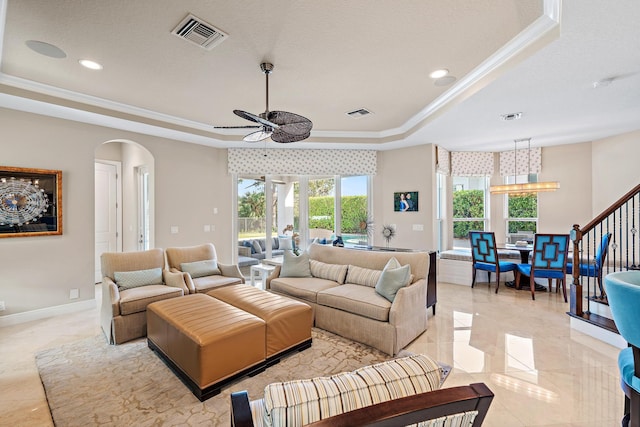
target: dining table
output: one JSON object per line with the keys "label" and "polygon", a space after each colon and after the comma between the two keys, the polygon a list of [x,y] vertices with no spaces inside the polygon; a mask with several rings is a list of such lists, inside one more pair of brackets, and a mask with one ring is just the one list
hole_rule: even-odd
{"label": "dining table", "polygon": [[[530,255],[534,248],[533,244],[526,243],[526,245],[522,244],[505,244],[498,249],[518,250],[520,254],[521,259],[520,264],[528,264]],[[530,290],[530,280],[529,276],[522,275],[520,281],[520,286],[519,290]],[[542,285],[535,283],[535,292],[544,292],[548,289]],[[515,288],[515,277],[514,280],[505,282],[505,285],[510,288]]]}

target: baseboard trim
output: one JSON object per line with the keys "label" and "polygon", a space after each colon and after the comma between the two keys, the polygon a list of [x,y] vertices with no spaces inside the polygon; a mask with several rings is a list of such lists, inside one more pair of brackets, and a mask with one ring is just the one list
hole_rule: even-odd
{"label": "baseboard trim", "polygon": [[618,348],[622,349],[627,347],[627,342],[620,335],[597,326],[582,320],[570,317],[570,327],[573,329]]}
{"label": "baseboard trim", "polygon": [[12,314],[4,316],[0,316],[0,327],[10,326],[60,315],[74,313],[85,310],[96,308],[97,301],[94,299],[90,299],[57,306],[50,307],[19,313]]}

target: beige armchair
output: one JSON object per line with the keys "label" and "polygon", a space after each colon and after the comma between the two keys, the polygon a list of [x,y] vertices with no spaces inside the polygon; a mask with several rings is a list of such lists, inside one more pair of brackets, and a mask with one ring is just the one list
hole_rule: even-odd
{"label": "beige armchair", "polygon": [[[164,253],[162,249],[152,249],[146,251],[118,253],[103,253],[101,257],[101,266],[103,279],[102,285],[101,325],[109,344],[119,344],[137,338],[146,336],[146,328],[147,324],[146,311],[147,304],[157,301],[182,296],[189,293],[182,274],[170,272],[164,268],[165,264]],[[138,283],[133,287],[125,287],[117,285],[116,276],[124,272],[132,272],[134,276],[138,272],[161,268],[162,283],[143,285]]]}
{"label": "beige armchair", "polygon": [[[175,247],[166,249],[167,262],[171,272],[183,274],[185,282],[188,288],[190,293],[205,293],[210,290],[216,288],[229,285],[245,283],[244,277],[241,273],[238,266],[234,264],[222,264],[217,262],[217,254],[213,244],[208,243],[206,244],[189,247]],[[202,275],[198,277],[187,272],[183,271],[182,264],[197,262],[211,260],[216,261],[217,267],[220,273]]]}

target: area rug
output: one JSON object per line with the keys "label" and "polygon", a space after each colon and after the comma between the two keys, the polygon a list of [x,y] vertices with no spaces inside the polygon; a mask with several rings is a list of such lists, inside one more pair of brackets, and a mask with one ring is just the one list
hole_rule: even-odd
{"label": "area rug", "polygon": [[253,377],[242,379],[224,388],[221,393],[201,403],[158,357],[147,346],[146,339],[140,339],[116,346],[107,345],[102,335],[40,352],[36,356],[36,363],[43,383],[53,420],[56,426],[121,426],[125,425],[146,426],[197,426],[230,425],[229,409],[231,392],[247,390],[251,399],[260,398],[266,385],[273,382],[322,376],[353,370],[366,365],[388,360],[389,356],[375,349],[346,339],[322,330],[314,329],[312,333],[313,343],[311,348],[282,359],[280,363]]}

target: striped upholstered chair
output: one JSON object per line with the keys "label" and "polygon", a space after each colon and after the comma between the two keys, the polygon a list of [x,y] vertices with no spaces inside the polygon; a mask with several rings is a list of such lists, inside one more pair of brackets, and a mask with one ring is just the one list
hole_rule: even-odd
{"label": "striped upholstered chair", "polygon": [[482,383],[444,389],[439,389],[445,377],[443,368],[425,355],[413,355],[384,362],[328,377],[274,383],[266,386],[264,397],[250,402],[246,391],[231,394],[231,425],[236,427],[275,426],[341,426],[368,425],[377,421],[393,419],[393,425],[407,425],[439,418],[440,425],[455,426],[481,426],[494,394]]}

